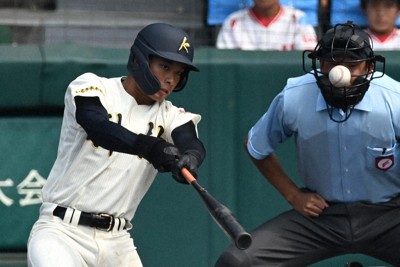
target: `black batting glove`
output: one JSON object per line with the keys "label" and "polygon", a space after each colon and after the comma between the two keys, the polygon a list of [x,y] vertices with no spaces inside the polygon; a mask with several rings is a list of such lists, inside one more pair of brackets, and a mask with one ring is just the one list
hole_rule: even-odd
{"label": "black batting glove", "polygon": [[194,150],[186,150],[180,157],[178,161],[174,167],[172,169],[172,175],[175,180],[180,183],[185,184],[189,184],[183,176],[181,170],[184,166],[196,179],[197,177],[198,167],[200,166],[202,162],[201,157],[198,151]]}
{"label": "black batting glove", "polygon": [[172,144],[165,141],[164,139],[145,135],[139,133],[135,146],[137,155],[144,158],[150,162],[159,172],[171,172],[173,168],[175,168],[177,162],[180,157],[180,153],[178,148]]}

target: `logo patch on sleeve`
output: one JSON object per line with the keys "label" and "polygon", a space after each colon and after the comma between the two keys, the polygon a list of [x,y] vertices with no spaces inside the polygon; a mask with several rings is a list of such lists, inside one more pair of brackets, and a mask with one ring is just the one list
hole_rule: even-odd
{"label": "logo patch on sleeve", "polygon": [[376,168],[377,168],[383,171],[386,171],[391,168],[394,164],[394,157],[393,155],[389,155],[391,156],[379,157],[375,159]]}

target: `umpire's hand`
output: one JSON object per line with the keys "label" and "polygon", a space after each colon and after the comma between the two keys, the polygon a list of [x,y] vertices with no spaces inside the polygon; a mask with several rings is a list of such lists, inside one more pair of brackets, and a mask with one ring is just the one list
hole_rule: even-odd
{"label": "umpire's hand", "polygon": [[290,203],[293,207],[296,210],[302,214],[306,216],[313,217],[318,217],[322,212],[325,208],[329,207],[328,203],[320,195],[316,193],[304,192],[300,191],[293,199]]}

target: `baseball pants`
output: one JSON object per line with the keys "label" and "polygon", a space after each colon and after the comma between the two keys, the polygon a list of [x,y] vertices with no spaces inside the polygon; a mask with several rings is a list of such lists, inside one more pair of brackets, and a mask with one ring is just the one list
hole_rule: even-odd
{"label": "baseball pants", "polygon": [[95,267],[142,267],[141,261],[129,233],[126,229],[118,230],[113,230],[109,232],[86,226],[77,225],[78,218],[72,218],[65,220],[60,219],[52,214],[56,205],[51,203],[43,203],[41,208],[39,220],[33,226],[28,242],[28,267],[52,267],[56,266],[61,267]]}
{"label": "baseball pants", "polygon": [[400,266],[400,196],[386,203],[372,204],[357,202],[345,204],[339,203],[331,203],[318,218],[306,217],[293,210],[284,213],[266,222],[252,232],[253,242],[248,250],[240,250],[231,245],[218,259],[215,267],[259,267],[263,266],[296,267],[307,266],[322,260],[345,254],[365,254],[384,261],[395,266]]}

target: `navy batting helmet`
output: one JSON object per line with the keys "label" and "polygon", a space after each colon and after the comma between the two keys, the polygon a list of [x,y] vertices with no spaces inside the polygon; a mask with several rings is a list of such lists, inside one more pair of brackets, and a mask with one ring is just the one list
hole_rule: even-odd
{"label": "navy batting helmet", "polygon": [[140,87],[146,94],[151,95],[160,90],[160,84],[157,78],[152,73],[149,66],[149,62],[150,56],[157,56],[169,60],[185,64],[189,69],[183,74],[179,83],[174,91],[179,91],[183,89],[187,81],[189,70],[199,71],[197,67],[193,65],[194,50],[190,36],[184,31],[171,25],[163,23],[154,23],[143,28],[138,34],[131,48],[129,60],[127,66],[129,73],[133,76]]}

